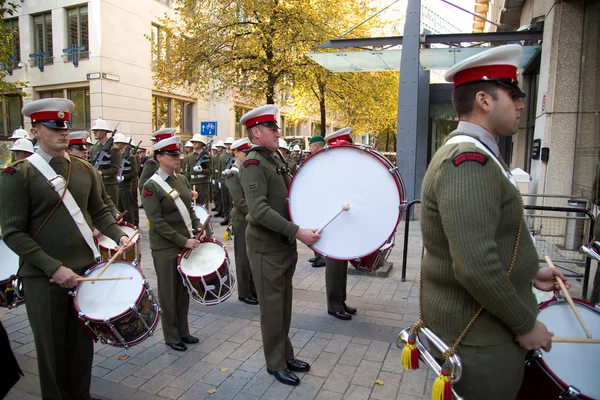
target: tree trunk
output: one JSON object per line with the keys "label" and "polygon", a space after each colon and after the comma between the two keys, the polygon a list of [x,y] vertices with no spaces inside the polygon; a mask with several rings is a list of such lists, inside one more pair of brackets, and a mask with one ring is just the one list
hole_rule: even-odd
{"label": "tree trunk", "polygon": [[319,99],[320,115],[320,133],[322,137],[326,137],[326,100],[325,96],[326,88],[326,83],[322,79],[318,79],[318,85],[320,97]]}

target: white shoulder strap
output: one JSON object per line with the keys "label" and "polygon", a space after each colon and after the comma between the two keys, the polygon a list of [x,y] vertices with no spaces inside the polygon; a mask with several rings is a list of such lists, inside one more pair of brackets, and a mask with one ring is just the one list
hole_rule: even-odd
{"label": "white shoulder strap", "polygon": [[474,144],[478,149],[482,150],[486,153],[493,159],[500,169],[504,175],[514,187],[518,190],[517,184],[514,178],[510,172],[505,169],[498,158],[482,143],[478,140],[470,136],[466,135],[457,135],[446,141],[445,145],[461,143],[469,142]]}
{"label": "white shoulder strap", "polygon": [[68,190],[64,178],[56,173],[50,165],[45,161],[43,157],[35,153],[26,158],[30,163],[44,175],[48,182],[60,197],[64,192],[63,204],[69,212],[81,234],[92,251],[95,259],[100,260],[101,256],[94,242],[93,235],[90,227],[87,223],[81,210]]}
{"label": "white shoulder strap", "polygon": [[185,224],[190,234],[192,238],[193,232],[191,217],[189,211],[181,199],[179,193],[174,189],[156,172],[150,179],[157,183],[167,194],[174,201]]}
{"label": "white shoulder strap", "polygon": [[230,171],[234,171],[238,173],[239,173],[239,169],[238,167],[234,165],[234,166],[231,167]]}

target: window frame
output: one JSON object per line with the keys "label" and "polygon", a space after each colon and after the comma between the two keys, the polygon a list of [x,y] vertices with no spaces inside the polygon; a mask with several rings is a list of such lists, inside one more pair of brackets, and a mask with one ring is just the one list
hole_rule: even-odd
{"label": "window frame", "polygon": [[[12,60],[12,69],[20,68],[17,66],[21,60],[20,32],[19,23],[19,17],[15,18],[9,18],[4,20],[4,26],[5,30],[10,30],[13,32],[13,36],[11,40],[11,44],[12,50],[10,57],[15,57],[15,60]],[[10,27],[6,26],[10,24]]]}
{"label": "window frame", "polygon": [[[85,8],[87,17],[86,21],[87,27],[86,31],[87,35],[87,45],[84,50],[79,50],[78,53],[79,60],[86,60],[90,58],[89,39],[89,8],[87,4],[83,4],[77,6],[66,8],[66,16],[67,22],[65,26],[67,39],[67,48],[70,48],[73,44],[71,41],[71,21],[69,13],[76,10],[77,23],[77,47],[81,47],[83,42],[83,32],[82,15],[81,10]],[[72,61],[72,53],[69,52],[62,55],[66,62]]]}
{"label": "window frame", "polygon": [[[177,129],[181,137],[193,135],[193,109],[195,102],[179,98],[175,98],[160,94],[152,94],[152,127],[153,131],[163,128],[163,124],[159,124],[159,118],[161,121],[166,119],[167,123],[165,127],[171,127]],[[167,101],[167,114],[166,118],[160,118],[158,113],[159,107],[158,100]],[[175,122],[175,117],[178,106],[180,109],[180,121],[176,126]]]}
{"label": "window frame", "polygon": [[[33,50],[35,55],[39,51],[48,52],[48,56],[44,57],[44,65],[51,65],[54,63],[54,59],[53,36],[52,27],[53,23],[52,18],[52,11],[47,11],[45,12],[39,13],[31,15],[32,19],[32,27],[33,33],[32,37],[33,41]],[[42,24],[43,36],[42,40],[43,44],[43,49],[36,48],[36,42],[37,38],[36,31],[36,18],[42,17]],[[37,66],[37,59],[30,59],[32,66]],[[47,18],[49,16],[50,28],[48,31],[48,22]],[[50,47],[48,50],[48,44]],[[48,38],[50,39],[48,42]]]}

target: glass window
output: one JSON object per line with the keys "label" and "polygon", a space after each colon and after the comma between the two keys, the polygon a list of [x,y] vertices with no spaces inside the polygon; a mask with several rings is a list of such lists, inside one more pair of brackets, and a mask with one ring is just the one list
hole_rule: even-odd
{"label": "glass window", "polygon": [[173,112],[172,127],[176,127],[179,128],[179,133],[184,132],[183,121],[183,108],[184,102],[180,100],[174,100],[175,105],[173,108]]}
{"label": "glass window", "polygon": [[21,59],[20,54],[20,37],[19,30],[18,19],[4,20],[4,25],[6,32],[12,35],[10,42],[11,48],[11,52],[10,57],[13,57],[13,68],[15,68]]}
{"label": "glass window", "polygon": [[155,131],[166,127],[170,127],[171,114],[170,103],[170,99],[163,97],[157,96],[153,96],[153,106],[152,110],[153,116],[153,130]]}
{"label": "glass window", "polygon": [[44,59],[44,64],[52,64],[53,62],[52,26],[52,20],[51,13],[45,13],[33,17],[34,21],[34,53],[47,52],[47,55]]}
{"label": "glass window", "polygon": [[64,94],[63,90],[52,90],[54,91],[50,91],[40,92],[39,94],[40,98],[64,98]]}
{"label": "glass window", "polygon": [[[84,49],[79,52],[80,59],[89,59],[89,41],[88,18],[88,6],[82,6],[68,10],[68,47],[76,46],[77,47],[84,47]],[[69,62],[71,59],[71,55],[70,52],[67,56]]]}
{"label": "glass window", "polygon": [[73,130],[83,130],[88,129],[88,125],[90,120],[90,94],[88,88],[67,89],[67,97],[74,103],[75,107],[72,115],[71,116],[71,124]]}
{"label": "glass window", "polygon": [[0,136],[6,138],[12,135],[13,131],[23,126],[23,118],[21,113],[22,105],[22,98],[18,95],[5,95],[5,99],[0,102],[0,117],[2,122],[0,126],[1,131]]}
{"label": "glass window", "polygon": [[239,106],[235,106],[234,108],[235,118],[235,129],[234,138],[237,139],[242,138],[246,136],[246,130],[244,126],[239,122],[242,116],[250,110],[249,108]]}
{"label": "glass window", "polygon": [[172,127],[178,129],[179,134],[193,134],[193,109],[194,103],[183,100],[176,99],[160,96],[153,96],[152,107],[152,111],[153,131],[167,127]]}
{"label": "glass window", "polygon": [[155,64],[160,60],[168,59],[169,48],[170,46],[170,41],[167,36],[166,32],[160,27],[156,25],[152,25],[151,33],[152,49],[152,63]]}

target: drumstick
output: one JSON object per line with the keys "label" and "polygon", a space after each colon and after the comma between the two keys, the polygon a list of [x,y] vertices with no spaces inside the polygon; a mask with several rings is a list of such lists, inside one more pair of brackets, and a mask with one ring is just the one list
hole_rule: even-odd
{"label": "drumstick", "polygon": [[[197,233],[194,237],[195,240],[200,240],[200,238],[208,225],[210,220],[212,216],[209,214],[207,218],[200,228],[198,229]],[[188,258],[192,251],[192,249],[185,249],[187,250],[183,253],[183,257],[186,259]]]}
{"label": "drumstick", "polygon": [[[130,280],[134,277],[130,276],[128,277],[91,277],[87,278],[83,277],[78,277],[76,278],[78,282],[87,281],[93,282],[96,281],[104,281],[125,280]],[[55,283],[55,280],[51,279],[50,278],[50,283]]]}
{"label": "drumstick", "polygon": [[316,234],[319,234],[331,223],[342,213],[345,211],[348,211],[350,208],[349,204],[345,204],[345,202],[342,206],[341,210],[332,218],[322,227],[318,230],[317,230]]}
{"label": "drumstick", "polygon": [[136,229],[133,233],[129,238],[125,245],[119,247],[118,251],[116,252],[106,264],[97,276],[98,277],[100,277],[119,255],[121,255],[125,248],[125,247],[129,245],[139,232],[139,229]]}
{"label": "drumstick", "polygon": [[[561,278],[557,276],[553,276],[559,285],[564,296],[567,300],[578,320],[584,330],[586,334],[587,338],[591,339],[592,336],[575,305],[572,299]],[[545,256],[545,260],[550,267],[556,269],[550,257]]]}
{"label": "drumstick", "polygon": [[575,343],[594,344],[600,344],[600,339],[581,338],[559,337],[552,337],[552,342],[559,343]]}

